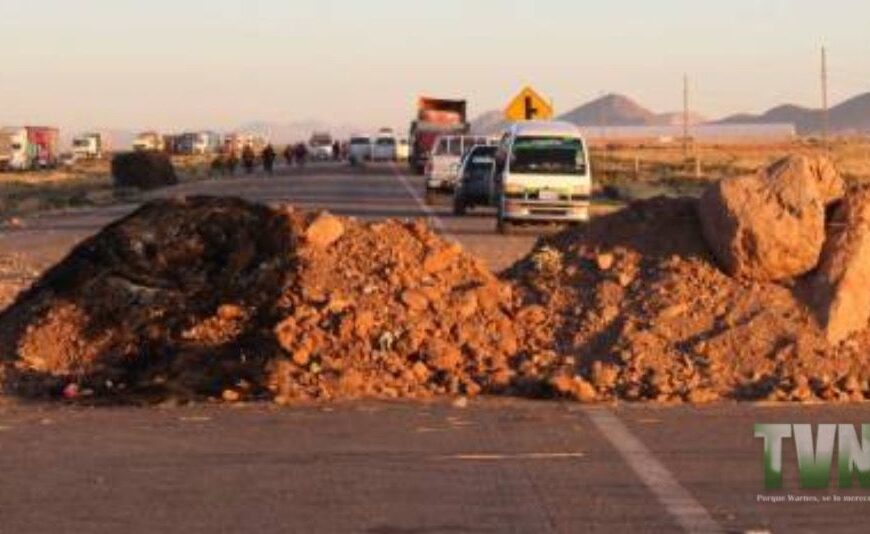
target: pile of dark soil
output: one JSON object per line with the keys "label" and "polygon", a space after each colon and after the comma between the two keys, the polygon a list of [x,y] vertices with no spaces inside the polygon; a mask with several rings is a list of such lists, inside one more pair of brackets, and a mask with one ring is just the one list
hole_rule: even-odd
{"label": "pile of dark soil", "polygon": [[151,190],[173,185],[179,182],[170,157],[166,153],[151,151],[137,151],[117,154],[112,160],[111,170],[115,186],[125,188],[134,188],[142,190]]}
{"label": "pile of dark soil", "polygon": [[469,394],[535,389],[510,367],[521,346],[522,324],[513,313],[511,290],[457,246],[444,242],[421,223],[384,222],[372,225],[323,215],[295,213],[291,208],[270,208],[232,199],[194,198],[151,203],[83,243],[0,316],[0,344],[6,351],[6,388],[19,394],[37,396],[77,393],[98,396],[222,396],[227,399],[270,398],[280,401],[366,397],[425,397],[436,394]]}

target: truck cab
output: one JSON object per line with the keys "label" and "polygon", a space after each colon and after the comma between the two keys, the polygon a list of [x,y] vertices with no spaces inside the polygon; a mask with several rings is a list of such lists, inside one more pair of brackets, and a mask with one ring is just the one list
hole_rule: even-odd
{"label": "truck cab", "polygon": [[563,122],[530,121],[514,124],[502,139],[496,154],[497,204],[497,227],[500,233],[506,233],[515,222],[583,222],[589,219],[592,178],[586,142],[575,125]]}
{"label": "truck cab", "polygon": [[31,167],[30,156],[28,150],[28,138],[26,129],[22,128],[5,128],[0,131],[0,169],[9,170],[25,170]]}
{"label": "truck cab", "polygon": [[97,133],[87,133],[75,137],[72,142],[72,153],[74,159],[101,159],[103,156],[103,136]]}

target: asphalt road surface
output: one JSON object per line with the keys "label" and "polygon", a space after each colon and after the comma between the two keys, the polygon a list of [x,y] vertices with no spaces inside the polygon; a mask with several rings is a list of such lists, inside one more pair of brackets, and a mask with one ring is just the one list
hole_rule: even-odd
{"label": "asphalt road surface", "polygon": [[[863,423],[869,413],[865,406],[772,406],[726,403],[703,408],[632,405],[585,407],[573,403],[483,399],[460,406],[449,403],[353,403],[282,408],[267,405],[142,408],[75,408],[52,405],[0,404],[0,533],[39,532],[358,532],[376,534],[518,532],[867,532],[870,503],[759,503],[760,495],[868,496],[870,491],[857,489],[811,492],[798,489],[793,441],[784,443],[785,491],[764,490],[761,440],[753,438],[755,423]],[[269,203],[284,202],[364,218],[429,217],[438,229],[484,259],[495,269],[504,269],[528,251],[544,228],[528,230],[510,238],[496,235],[490,213],[453,218],[446,200],[431,207],[422,202],[422,181],[388,165],[352,171],[334,164],[282,171],[275,177],[259,176],[185,184],[156,195],[229,194]],[[135,207],[120,207],[52,213],[26,219],[24,227],[0,232],[0,250],[21,253],[41,268],[58,260],[77,242]]]}

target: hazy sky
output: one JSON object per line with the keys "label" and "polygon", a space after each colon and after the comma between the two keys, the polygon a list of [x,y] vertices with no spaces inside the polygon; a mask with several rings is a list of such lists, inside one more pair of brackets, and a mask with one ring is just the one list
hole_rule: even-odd
{"label": "hazy sky", "polygon": [[829,47],[832,101],[870,90],[870,3],[865,0],[534,0],[0,0],[0,124],[45,123],[70,128],[229,128],[252,119],[285,122],[315,118],[342,124],[407,126],[417,93],[468,97],[472,114],[500,107],[524,84],[531,83],[554,100],[559,112],[609,91],[625,93],[659,112],[681,107],[681,76],[687,71],[693,80],[694,106],[710,117],[738,111],[760,111],[783,100],[810,106],[819,104],[818,57],[821,43]]}

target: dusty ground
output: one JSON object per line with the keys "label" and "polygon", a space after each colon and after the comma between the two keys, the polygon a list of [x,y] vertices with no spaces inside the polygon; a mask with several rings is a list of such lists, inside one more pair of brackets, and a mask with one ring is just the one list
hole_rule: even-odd
{"label": "dusty ground", "polygon": [[[22,215],[52,210],[98,206],[141,201],[142,197],[136,190],[118,190],[113,188],[110,173],[110,159],[87,161],[79,161],[72,166],[53,170],[25,172],[8,172],[0,173],[0,220],[8,225],[10,220]],[[194,181],[208,178],[210,173],[209,159],[202,157],[174,157],[173,162],[182,181]]]}
{"label": "dusty ground", "polygon": [[[817,140],[797,139],[792,141],[757,143],[736,142],[708,143],[701,142],[690,148],[689,160],[685,158],[682,145],[678,140],[667,143],[651,140],[647,142],[633,142],[617,141],[595,143],[591,152],[594,168],[601,184],[617,186],[630,198],[646,198],[659,194],[699,194],[705,183],[725,177],[752,173],[788,153],[817,154],[823,152]],[[870,182],[870,139],[864,137],[836,138],[831,143],[830,155],[838,168],[850,182]],[[700,177],[696,175],[695,156],[700,160]]]}

